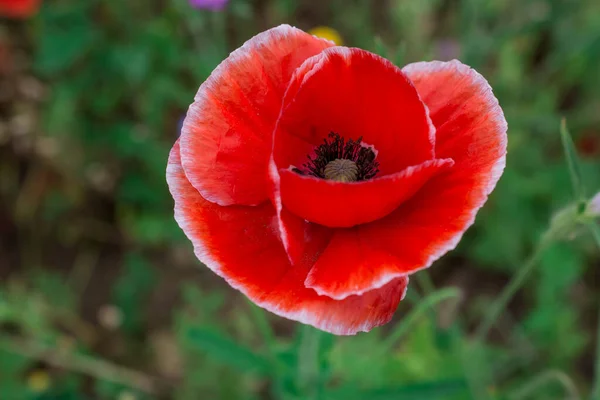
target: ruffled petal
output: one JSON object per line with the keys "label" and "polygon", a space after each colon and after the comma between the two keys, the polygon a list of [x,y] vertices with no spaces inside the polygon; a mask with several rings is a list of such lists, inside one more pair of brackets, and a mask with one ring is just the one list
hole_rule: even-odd
{"label": "ruffled petal", "polygon": [[416,166],[409,167],[400,172],[366,181],[346,183],[327,180],[299,174],[290,170],[280,170],[280,190],[283,207],[298,216],[305,220],[329,227],[349,227],[374,221],[381,218],[395,210],[400,204],[412,196],[432,177],[450,168],[453,164],[452,159],[437,159],[424,162]]}
{"label": "ruffled petal", "polygon": [[282,25],[255,36],[234,52],[216,68],[199,90],[184,122],[181,138],[182,148],[181,154],[182,162],[189,180],[205,199],[221,205],[256,205],[268,198],[267,165],[270,158],[273,128],[279,114],[283,96],[293,72],[308,58],[319,53],[333,44],[286,25]]}
{"label": "ruffled petal", "polygon": [[179,142],[177,142],[171,152],[167,169],[167,179],[171,193],[175,200],[175,219],[192,242],[197,257],[212,270],[258,305],[278,315],[305,323],[335,334],[348,335],[372,329],[389,321],[405,293],[408,282],[406,276],[395,279],[379,289],[367,292],[360,296],[350,296],[342,301],[319,295],[313,290],[303,286],[310,268],[318,257],[318,249],[324,246],[317,240],[307,242],[301,262],[292,267],[279,238],[275,209],[268,201],[255,207],[239,206],[223,207],[204,199],[188,180],[181,164]]}
{"label": "ruffled petal", "polygon": [[404,260],[384,248],[380,247],[377,242],[373,241],[373,237],[365,235],[364,228],[360,226],[348,229],[337,229],[328,243],[323,253],[319,258],[309,273],[305,282],[306,286],[315,290],[318,294],[341,300],[353,295],[360,295],[366,292],[383,286],[400,276],[406,276],[411,270],[405,267]]}
{"label": "ruffled petal", "polygon": [[450,62],[421,62],[407,65],[403,69],[416,87],[421,97],[428,107],[431,119],[436,128],[436,144],[435,149],[437,157],[451,158],[457,163],[453,173],[474,184],[476,190],[469,195],[481,207],[501,176],[505,166],[507,139],[507,125],[503,112],[488,83],[484,77],[468,66],[455,60]]}
{"label": "ruffled petal", "polygon": [[501,175],[505,165],[507,128],[503,113],[486,80],[474,70],[458,62],[413,63],[403,69],[413,82],[430,111],[431,118],[436,128],[436,157],[452,158],[456,163],[448,172],[434,177],[415,195],[386,217],[368,224],[337,232],[308,276],[306,283],[320,294],[339,299],[383,286],[399,277],[428,267],[436,260],[457,245],[466,229],[474,222],[477,211],[482,207]]}
{"label": "ruffled petal", "polygon": [[430,116],[436,128],[436,153],[438,157],[451,158],[456,162],[451,172],[430,181],[406,208],[381,223],[392,231],[396,231],[394,225],[402,220],[400,226],[407,236],[411,228],[417,233],[413,245],[431,249],[423,258],[425,268],[458,244],[464,232],[474,223],[477,212],[485,203],[502,175],[506,162],[507,138],[507,124],[501,107],[484,77],[468,66],[455,60],[450,62],[423,62],[408,65],[403,69],[413,82],[430,110]]}
{"label": "ruffled petal", "polygon": [[[325,249],[334,233],[333,229],[307,221],[290,212],[284,208],[276,208],[276,214],[278,217],[278,224],[280,237],[288,258],[292,264],[303,263],[307,263],[311,266],[316,261],[315,254],[318,255]],[[311,248],[311,253],[306,250]]]}
{"label": "ruffled petal", "polygon": [[281,113],[274,136],[273,159],[278,168],[286,169],[292,166],[300,167],[329,133],[334,132],[347,139],[357,140],[360,136],[366,144],[374,146],[379,164],[380,176],[401,171],[406,168],[434,158],[434,129],[427,114],[427,110],[412,84],[401,70],[387,60],[364,50],[334,46],[307,60],[295,73],[286,92]]}

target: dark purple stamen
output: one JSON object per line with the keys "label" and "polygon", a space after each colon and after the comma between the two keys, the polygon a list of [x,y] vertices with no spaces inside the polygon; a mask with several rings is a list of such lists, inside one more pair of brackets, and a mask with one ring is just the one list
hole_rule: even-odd
{"label": "dark purple stamen", "polygon": [[350,138],[346,143],[345,139],[335,132],[331,132],[321,145],[317,146],[314,151],[316,156],[312,158],[308,155],[308,162],[303,164],[302,169],[293,167],[293,171],[305,175],[310,175],[325,179],[329,179],[325,174],[325,169],[328,164],[336,160],[349,160],[355,162],[357,170],[355,181],[372,179],[379,171],[379,164],[376,160],[376,154],[372,147],[366,146],[362,144],[362,136],[355,141]]}

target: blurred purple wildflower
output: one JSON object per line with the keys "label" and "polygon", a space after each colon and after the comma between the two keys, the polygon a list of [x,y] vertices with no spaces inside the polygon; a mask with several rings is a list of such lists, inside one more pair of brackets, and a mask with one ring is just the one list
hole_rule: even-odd
{"label": "blurred purple wildflower", "polygon": [[588,206],[588,210],[592,215],[596,216],[600,216],[600,192],[599,192],[591,199]]}
{"label": "blurred purple wildflower", "polygon": [[435,48],[436,58],[442,61],[447,61],[459,58],[461,52],[461,48],[460,44],[457,40],[450,38],[443,38],[435,43]]}
{"label": "blurred purple wildflower", "polygon": [[179,119],[177,129],[177,137],[180,137],[182,132],[183,126],[185,119],[186,116],[184,115]]}
{"label": "blurred purple wildflower", "polygon": [[229,0],[189,0],[190,5],[195,8],[203,9],[207,9],[215,11],[220,11],[224,9],[228,1]]}

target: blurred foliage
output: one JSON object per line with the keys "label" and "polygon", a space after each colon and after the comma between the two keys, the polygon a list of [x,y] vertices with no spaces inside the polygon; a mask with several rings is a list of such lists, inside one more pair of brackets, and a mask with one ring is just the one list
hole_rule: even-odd
{"label": "blurred foliage", "polygon": [[[333,0],[326,2],[279,0],[232,0],[224,12],[193,10],[185,0],[45,1],[39,15],[23,23],[1,21],[0,47],[0,91],[10,94],[0,98],[0,315],[0,398],[5,399],[279,399],[560,399],[591,391],[598,302],[598,251],[587,232],[577,232],[545,251],[533,276],[502,315],[488,341],[475,347],[468,338],[496,294],[533,250],[555,212],[572,201],[571,179],[559,136],[560,118],[566,116],[581,163],[581,178],[589,196],[600,188],[600,3],[596,0],[422,0]],[[172,218],[172,201],[165,184],[165,162],[186,110],[200,84],[227,54],[257,32],[284,22],[307,30],[321,25],[337,29],[346,44],[380,53],[399,65],[421,60],[458,58],[484,74],[502,104],[509,126],[509,162],[499,185],[456,251],[439,261],[430,273],[436,287],[458,286],[462,301],[447,299],[420,310],[418,305],[441,294],[424,281],[412,285],[394,323],[367,334],[337,338],[261,312],[196,264],[191,247]]]}

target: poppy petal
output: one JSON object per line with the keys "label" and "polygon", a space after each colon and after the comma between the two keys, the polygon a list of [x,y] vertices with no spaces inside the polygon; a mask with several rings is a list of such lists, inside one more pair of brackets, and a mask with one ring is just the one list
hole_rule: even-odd
{"label": "poppy petal", "polygon": [[436,260],[457,245],[466,229],[474,222],[477,211],[486,201],[501,175],[505,165],[507,125],[498,102],[486,80],[475,71],[456,61],[411,64],[404,69],[428,107],[436,130],[436,156],[454,159],[455,165],[448,172],[434,177],[414,196],[385,218],[350,229],[337,231],[308,276],[306,283],[320,294],[339,299],[385,285],[392,280],[428,267]]}
{"label": "poppy petal", "polygon": [[[320,254],[326,247],[334,232],[333,229],[307,221],[290,212],[286,209],[282,207],[277,211],[280,237],[289,259],[292,264],[296,264],[300,262],[307,262],[313,265],[317,258],[308,261],[306,258],[312,256],[305,250],[312,248],[314,253]],[[321,245],[315,247],[315,242]]]}
{"label": "poppy petal", "polygon": [[205,199],[221,205],[256,205],[268,198],[267,168],[272,146],[272,132],[279,113],[283,96],[293,72],[308,58],[317,54],[333,44],[286,25],[282,25],[255,36],[234,52],[215,69],[211,75],[200,87],[183,125],[181,140],[181,156],[183,165],[189,180]]}
{"label": "poppy petal", "polygon": [[382,223],[391,227],[402,219],[402,229],[415,229],[420,236],[413,244],[431,249],[424,263],[425,268],[458,244],[464,232],[474,223],[477,212],[485,203],[501,176],[506,164],[507,138],[507,124],[502,110],[490,86],[483,76],[468,66],[455,60],[450,62],[425,62],[410,64],[404,68],[429,108],[431,117],[436,129],[436,152],[439,157],[451,157],[455,162],[455,166],[450,173],[431,180],[406,208]]}
{"label": "poppy petal", "polygon": [[192,242],[197,257],[212,270],[258,305],[278,315],[305,323],[335,334],[348,335],[363,331],[368,331],[389,321],[406,291],[409,278],[401,277],[376,290],[369,291],[360,296],[350,296],[341,301],[318,295],[315,291],[304,286],[310,267],[319,254],[315,249],[322,248],[322,243],[315,243],[304,249],[307,255],[304,261],[296,265],[291,265],[279,237],[275,210],[269,201],[255,207],[239,206],[223,207],[204,199],[188,180],[181,163],[179,140],[171,151],[167,171],[167,179],[171,193],[175,200],[175,219]]}
{"label": "poppy petal", "polygon": [[365,292],[381,287],[396,278],[407,275],[410,270],[401,268],[404,264],[403,260],[385,249],[378,246],[377,242],[371,241],[364,233],[362,226],[352,228],[336,230],[323,253],[314,265],[307,277],[304,285],[315,290],[318,294],[340,300],[352,295],[361,295]]}
{"label": "poppy petal", "polygon": [[286,169],[293,165],[299,168],[332,131],[347,139],[357,140],[360,136],[366,144],[374,146],[379,164],[380,176],[401,171],[406,168],[434,158],[434,129],[427,114],[427,110],[414,87],[401,70],[388,61],[376,55],[360,49],[340,47],[332,47],[307,60],[296,70],[285,95],[280,117],[274,135],[274,162],[278,168]]}
{"label": "poppy petal", "polygon": [[329,227],[349,227],[370,222],[381,218],[395,210],[399,205],[413,195],[432,177],[450,168],[453,164],[452,159],[438,159],[425,162],[416,166],[409,167],[400,172],[365,181],[348,183],[328,180],[299,174],[288,169],[279,171],[280,175],[280,189],[282,204],[286,209],[305,220]]}
{"label": "poppy petal", "polygon": [[0,0],[0,17],[19,18],[25,18],[31,16],[37,12],[40,7],[40,0]]}

